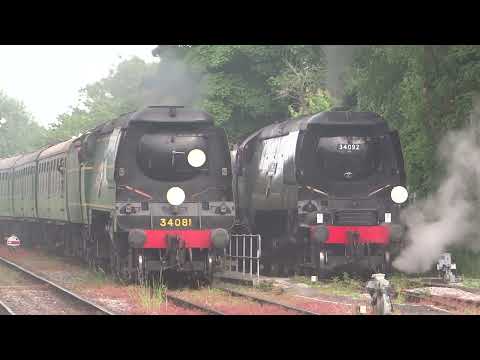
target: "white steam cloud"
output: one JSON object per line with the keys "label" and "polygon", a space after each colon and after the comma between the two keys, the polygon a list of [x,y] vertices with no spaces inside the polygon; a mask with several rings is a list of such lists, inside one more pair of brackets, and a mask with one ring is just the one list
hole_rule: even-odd
{"label": "white steam cloud", "polygon": [[409,273],[427,272],[450,245],[461,245],[476,250],[480,250],[480,215],[479,211],[480,191],[480,148],[478,128],[470,127],[466,129],[449,133],[442,142],[439,148],[439,154],[441,161],[445,164],[446,174],[437,191],[428,198],[410,206],[402,213],[402,220],[409,228],[407,235],[408,246],[393,263],[394,268]]}

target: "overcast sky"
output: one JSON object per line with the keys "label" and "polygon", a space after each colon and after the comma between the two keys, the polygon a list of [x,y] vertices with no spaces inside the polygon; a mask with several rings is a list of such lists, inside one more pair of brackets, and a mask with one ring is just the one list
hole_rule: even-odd
{"label": "overcast sky", "polygon": [[38,123],[45,125],[55,121],[57,115],[69,110],[69,107],[76,104],[78,97],[78,91],[87,84],[94,82],[108,75],[110,69],[114,68],[122,59],[126,59],[135,55],[150,63],[156,61],[151,52],[156,45],[0,45],[0,90],[4,91],[7,95],[22,101]]}

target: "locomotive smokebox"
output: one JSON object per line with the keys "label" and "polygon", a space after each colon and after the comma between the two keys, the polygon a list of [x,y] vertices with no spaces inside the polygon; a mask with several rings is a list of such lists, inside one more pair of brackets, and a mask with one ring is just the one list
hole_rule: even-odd
{"label": "locomotive smokebox", "polygon": [[211,234],[212,243],[216,249],[225,249],[229,244],[229,234],[227,230],[220,228],[216,228],[218,229],[213,230]]}
{"label": "locomotive smokebox", "polygon": [[131,247],[136,248],[142,248],[144,245],[146,241],[146,235],[144,231],[139,229],[134,229],[129,231],[128,242]]}
{"label": "locomotive smokebox", "polygon": [[311,237],[315,242],[319,244],[322,244],[328,239],[329,233],[327,226],[319,225],[317,226],[313,226],[311,229]]}

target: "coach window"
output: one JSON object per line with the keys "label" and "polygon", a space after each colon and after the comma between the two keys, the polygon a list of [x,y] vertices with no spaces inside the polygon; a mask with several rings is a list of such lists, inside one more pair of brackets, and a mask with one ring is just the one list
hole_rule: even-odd
{"label": "coach window", "polygon": [[57,192],[60,193],[60,185],[61,175],[59,170],[58,170],[60,163],[60,159],[57,159],[56,165],[54,169],[55,172],[57,177]]}
{"label": "coach window", "polygon": [[60,159],[57,159],[56,165],[54,169],[54,170],[56,174],[57,180],[57,193],[60,193],[60,186],[61,174],[59,170],[58,170],[60,163]]}
{"label": "coach window", "polygon": [[56,176],[56,180],[57,184],[56,185],[56,189],[57,193],[60,193],[60,172],[58,170],[59,165],[60,161],[60,159],[57,159],[55,165],[54,169]]}
{"label": "coach window", "polygon": [[52,166],[51,170],[52,174],[52,193],[55,194],[57,193],[57,174],[55,170],[57,160],[55,159],[53,160],[52,161]]}
{"label": "coach window", "polygon": [[30,194],[33,195],[33,178],[34,180],[33,173],[33,167],[31,167],[33,166],[29,167],[29,180]]}
{"label": "coach window", "polygon": [[47,197],[48,195],[48,179],[47,166],[48,164],[45,160],[44,167],[44,191],[46,195]]}
{"label": "coach window", "polygon": [[49,181],[50,183],[49,166],[50,165],[49,161],[46,161],[45,165],[46,169],[45,180],[46,182],[45,187],[45,191],[48,198],[50,195],[50,188]]}
{"label": "coach window", "polygon": [[46,163],[46,180],[47,184],[46,185],[47,189],[46,190],[49,197],[51,194],[51,175],[50,173],[51,163],[52,162],[48,161]]}
{"label": "coach window", "polygon": [[46,164],[44,161],[42,164],[42,190],[43,194],[46,194],[47,189],[46,188]]}
{"label": "coach window", "polygon": [[42,165],[41,162],[38,166],[38,186],[39,192],[42,192],[43,190],[43,186],[42,188],[43,183],[42,178],[43,180],[42,169]]}
{"label": "coach window", "polygon": [[42,180],[41,187],[42,195],[45,194],[45,165],[44,161],[41,165],[41,176]]}
{"label": "coach window", "polygon": [[49,172],[50,176],[49,183],[50,188],[49,190],[49,194],[53,194],[54,192],[54,181],[53,164],[53,160],[50,160],[49,163]]}
{"label": "coach window", "polygon": [[51,187],[52,185],[51,192],[53,194],[55,194],[56,190],[56,175],[54,169],[55,160],[51,160],[50,166],[51,178]]}
{"label": "coach window", "polygon": [[42,165],[43,181],[42,187],[44,195],[45,194],[47,193],[47,180],[46,167],[46,163],[45,161]]}
{"label": "coach window", "polygon": [[57,192],[57,173],[55,169],[56,167],[57,159],[54,159],[52,162],[52,170],[51,168],[53,179],[52,183],[53,187],[53,191],[52,191],[55,195]]}
{"label": "coach window", "polygon": [[52,186],[51,181],[52,183],[51,166],[51,160],[47,162],[47,184],[49,197],[51,195],[52,191]]}
{"label": "coach window", "polygon": [[60,162],[60,164],[62,172],[61,171],[60,176],[61,190],[60,188],[61,194],[62,199],[63,197],[64,192],[65,178],[65,170],[66,172],[65,165],[65,159],[62,159]]}
{"label": "coach window", "polygon": [[62,178],[62,172],[60,171],[62,162],[62,158],[61,160],[59,157],[57,165],[56,170],[58,177],[58,192],[61,193],[61,188]]}
{"label": "coach window", "polygon": [[51,160],[50,163],[50,184],[51,188],[50,190],[51,194],[55,194],[55,186],[56,180],[55,175],[56,175],[54,171],[54,166],[55,160]]}

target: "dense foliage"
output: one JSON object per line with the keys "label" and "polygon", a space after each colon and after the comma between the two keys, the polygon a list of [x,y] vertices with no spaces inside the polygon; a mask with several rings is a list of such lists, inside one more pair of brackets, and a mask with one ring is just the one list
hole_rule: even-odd
{"label": "dense foliage", "polygon": [[472,105],[472,96],[480,87],[480,46],[372,46],[359,49],[348,78],[347,87],[349,92],[357,95],[357,109],[374,111],[384,116],[400,133],[406,161],[410,187],[422,196],[436,187],[442,167],[436,160],[436,146],[448,130],[463,127],[468,120]]}
{"label": "dense foliage", "polygon": [[0,91],[0,157],[7,157],[22,152],[35,150],[45,142],[46,130],[33,121],[31,116],[26,110],[22,103],[9,97]]}
{"label": "dense foliage", "polygon": [[324,110],[330,106],[328,95],[324,92],[326,71],[325,54],[320,46],[306,45],[298,46],[262,45],[196,45],[194,46],[159,46],[154,52],[157,56],[173,59],[187,65],[191,72],[203,80],[201,89],[199,89],[195,104],[213,114],[219,124],[225,127],[232,141],[260,127],[275,121],[281,120],[291,115],[297,115]]}
{"label": "dense foliage", "polygon": [[[326,55],[321,45],[204,45],[178,46],[158,46],[153,52],[161,61],[148,63],[136,58],[123,61],[107,77],[87,86],[81,90],[78,104],[67,113],[61,114],[47,132],[32,122],[22,105],[4,95],[0,96],[0,113],[12,118],[0,128],[0,136],[5,139],[1,144],[1,156],[32,149],[42,143],[58,141],[77,135],[102,122],[149,104],[181,104],[204,109],[213,114],[219,124],[226,128],[232,142],[260,127],[287,117],[318,112],[330,108],[334,102],[326,88],[327,68]],[[400,133],[404,149],[410,187],[421,195],[426,193],[435,187],[441,167],[435,159],[435,148],[447,130],[463,126],[472,107],[471,96],[480,86],[480,46],[366,46],[358,48],[346,78],[346,98],[358,110],[370,110],[382,114]]]}

